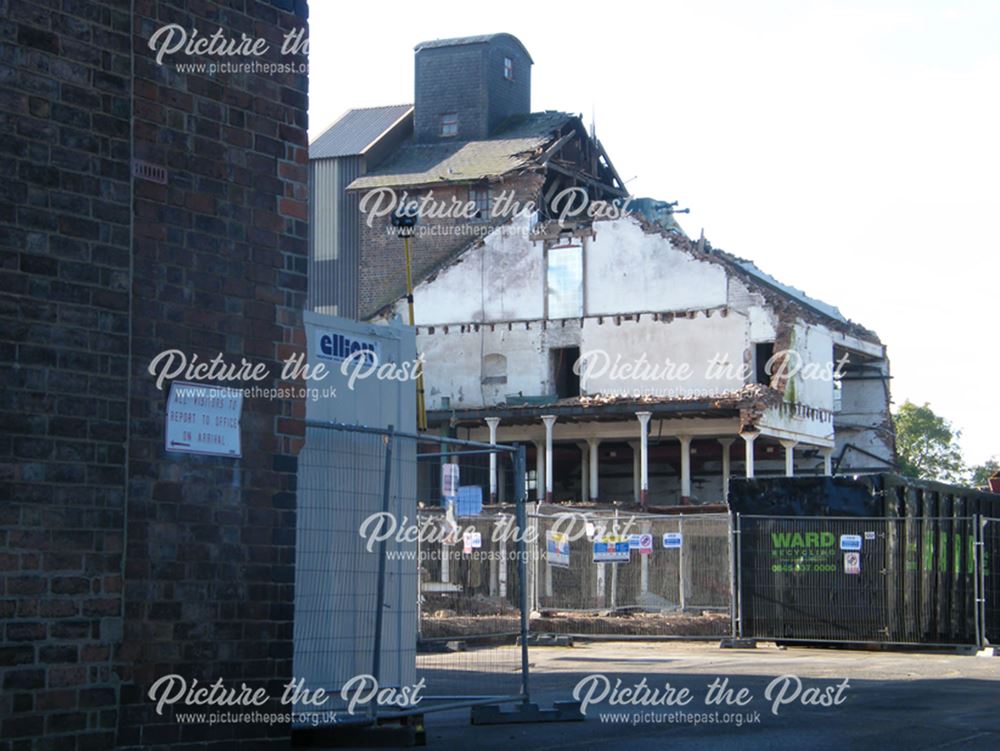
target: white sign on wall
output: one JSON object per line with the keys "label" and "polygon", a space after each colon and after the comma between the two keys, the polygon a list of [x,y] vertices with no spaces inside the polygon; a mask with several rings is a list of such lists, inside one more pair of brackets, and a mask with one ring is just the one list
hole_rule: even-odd
{"label": "white sign on wall", "polygon": [[165,438],[165,447],[167,451],[236,457],[241,457],[240,423],[243,395],[242,390],[210,385],[176,381],[171,383],[167,404]]}

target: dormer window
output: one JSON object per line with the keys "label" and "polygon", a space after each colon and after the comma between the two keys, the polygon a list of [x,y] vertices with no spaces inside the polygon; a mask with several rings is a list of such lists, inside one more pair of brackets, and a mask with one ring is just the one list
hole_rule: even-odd
{"label": "dormer window", "polygon": [[441,116],[440,133],[440,137],[453,137],[457,135],[458,123],[458,114],[453,112],[451,113],[446,113]]}
{"label": "dormer window", "polygon": [[505,80],[512,81],[514,80],[514,67],[513,60],[508,57],[504,57],[504,61],[503,74]]}

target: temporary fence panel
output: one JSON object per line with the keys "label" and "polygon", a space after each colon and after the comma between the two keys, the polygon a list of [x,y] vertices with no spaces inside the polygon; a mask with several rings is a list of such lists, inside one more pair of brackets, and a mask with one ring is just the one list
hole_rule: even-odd
{"label": "temporary fence panel", "polygon": [[[420,486],[418,525],[423,532],[419,537],[420,610],[418,652],[418,677],[425,679],[427,701],[484,701],[491,696],[519,696],[524,687],[525,675],[519,638],[522,633],[522,562],[527,556],[524,534],[523,448],[520,452],[521,472],[517,472],[518,449],[506,445],[488,449],[482,445],[443,438],[421,440],[416,458]],[[483,506],[501,496],[510,503],[483,512]],[[491,461],[496,467],[491,480]]]}
{"label": "temporary fence panel", "polygon": [[1000,646],[1000,518],[985,517],[981,521],[980,569],[979,586],[984,642],[991,645]]}
{"label": "temporary fence panel", "polygon": [[[367,551],[359,530],[367,517],[385,510],[394,515],[410,513],[416,502],[415,446],[388,438],[390,425],[397,431],[413,431],[417,427],[413,383],[376,377],[373,369],[381,364],[411,362],[416,356],[414,331],[399,324],[379,326],[308,312],[303,315],[306,331],[308,378],[302,378],[308,424],[298,461],[296,500],[295,594],[293,636],[293,675],[311,690],[323,687],[333,698],[321,709],[339,711],[346,705],[337,697],[345,683],[359,676],[377,674],[383,686],[411,685],[415,679],[417,574],[411,561],[386,560],[381,578],[378,554]],[[391,539],[385,549],[395,556],[415,551],[415,544]],[[344,423],[370,425],[370,430],[346,429]],[[381,580],[383,609],[376,608]],[[298,703],[295,710],[314,709]]]}
{"label": "temporary fence panel", "polygon": [[533,562],[529,583],[531,607],[541,618],[532,621],[531,630],[600,635],[676,635],[684,633],[705,634],[718,626],[681,624],[675,616],[712,609],[728,615],[731,599],[729,516],[724,514],[699,514],[671,516],[547,506],[540,513],[530,514],[529,560]]}
{"label": "temporary fence panel", "polygon": [[903,644],[976,644],[980,641],[978,609],[979,573],[977,562],[978,525],[972,517],[797,517],[736,515],[737,628],[740,636],[783,640],[898,643]]}
{"label": "temporary fence panel", "polygon": [[[523,449],[364,427],[309,422],[306,448],[300,453],[300,472],[295,625],[295,671],[310,691],[323,687],[336,700],[323,706],[325,722],[351,722],[451,707],[519,700],[527,696],[526,619],[520,585],[525,569],[523,536],[516,531],[524,526]],[[490,462],[509,478],[510,514],[480,514],[481,491],[490,492]],[[395,691],[397,699],[387,706],[376,698],[374,689]],[[441,474],[437,486],[423,481],[431,470]],[[500,523],[507,531],[503,540],[492,531]],[[407,690],[420,701],[402,701]],[[350,697],[362,697],[351,710]]]}
{"label": "temporary fence panel", "polygon": [[[370,546],[360,531],[379,522],[377,515],[387,512],[397,519],[407,515],[415,505],[414,446],[381,432],[360,432],[334,427],[309,426],[305,447],[299,456],[294,637],[294,675],[311,691],[321,687],[334,698],[322,708],[339,712],[347,707],[339,696],[345,685],[357,685],[358,676],[376,676],[380,687],[412,686],[416,683],[417,572],[412,562],[417,544],[395,538],[386,539],[384,550]],[[383,617],[379,620],[380,591]],[[313,709],[302,704],[297,711]]]}

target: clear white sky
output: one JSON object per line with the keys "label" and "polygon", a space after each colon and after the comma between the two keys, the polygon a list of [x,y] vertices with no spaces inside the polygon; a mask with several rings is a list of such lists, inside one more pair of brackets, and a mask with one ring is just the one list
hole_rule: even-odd
{"label": "clear white sky", "polygon": [[633,195],[679,201],[692,212],[680,222],[690,236],[703,230],[715,246],[755,261],[766,272],[840,308],[847,316],[875,330],[887,345],[892,364],[894,401],[926,402],[962,430],[967,462],[979,463],[1000,452],[1000,423],[995,388],[1000,387],[1000,339],[997,335],[1000,263],[1000,2],[906,0],[612,3],[594,4],[531,2],[350,4],[331,0],[311,0],[310,138],[314,138],[349,108],[412,102],[413,46],[422,40],[504,31],[516,35],[533,55],[532,108],[582,112],[587,123],[595,111],[598,134]]}

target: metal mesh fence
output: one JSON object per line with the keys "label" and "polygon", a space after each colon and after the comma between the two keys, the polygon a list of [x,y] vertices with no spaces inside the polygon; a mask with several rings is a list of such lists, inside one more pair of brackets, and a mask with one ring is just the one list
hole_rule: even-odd
{"label": "metal mesh fence", "polygon": [[[380,685],[397,687],[415,684],[414,655],[417,608],[417,573],[412,563],[406,564],[400,558],[415,552],[414,544],[393,538],[385,540],[384,549],[369,546],[359,532],[374,514],[400,512],[416,503],[412,475],[406,468],[413,463],[414,446],[398,445],[385,434],[309,426],[304,447],[299,456],[294,635],[294,674],[311,691],[321,688],[334,698],[324,708],[347,713],[349,702],[340,698],[344,687],[377,679]],[[380,594],[383,614],[392,614],[378,623]],[[380,559],[386,561],[380,585]],[[309,711],[304,703],[295,710]]]}
{"label": "metal mesh fence", "polygon": [[[511,530],[505,538],[493,533],[499,522],[512,530],[523,524],[523,471],[514,471],[517,461],[523,468],[523,450],[507,446],[494,447],[432,436],[332,424],[310,424],[299,460],[294,647],[294,673],[311,692],[320,687],[337,699],[323,708],[338,713],[325,719],[332,723],[418,710],[402,694],[419,688],[419,711],[521,697],[527,690],[526,653],[517,640],[526,630],[519,599],[524,540]],[[481,516],[480,505],[490,497],[490,454],[513,502],[508,514]]]}
{"label": "metal mesh fence", "polygon": [[740,516],[737,521],[737,603],[739,632],[741,636],[784,640],[942,644],[979,644],[980,638],[977,602],[981,576],[977,564],[977,523],[972,517],[830,518]]}
{"label": "metal mesh fence", "polygon": [[981,562],[979,583],[982,602],[985,641],[992,645],[1000,645],[1000,519],[983,517],[981,525]]}
{"label": "metal mesh fence", "polygon": [[622,513],[611,510],[544,508],[542,513],[529,514],[529,532],[535,549],[528,557],[534,564],[529,582],[531,607],[537,616],[530,621],[532,631],[614,636],[660,636],[728,634],[731,597],[731,576],[728,514],[716,514],[672,516]]}

